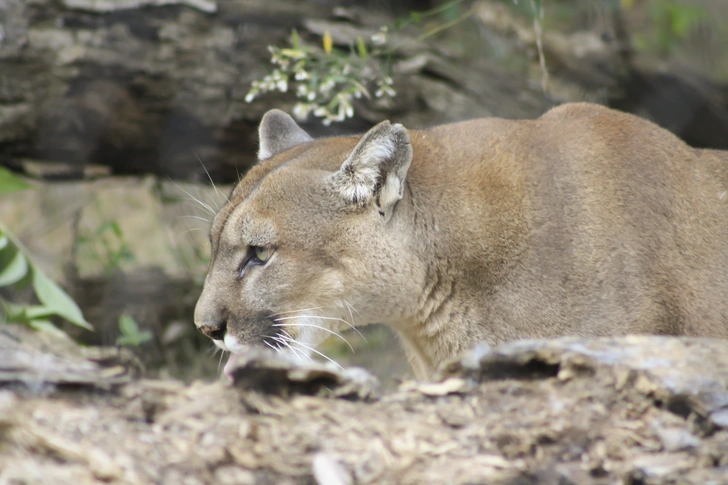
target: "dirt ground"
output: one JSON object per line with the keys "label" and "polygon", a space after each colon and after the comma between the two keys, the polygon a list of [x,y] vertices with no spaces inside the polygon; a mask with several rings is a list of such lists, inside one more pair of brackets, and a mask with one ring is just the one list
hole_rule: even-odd
{"label": "dirt ground", "polygon": [[492,349],[480,346],[443,369],[433,383],[404,382],[394,391],[380,396],[376,380],[363,369],[349,368],[342,372],[324,365],[296,366],[264,351],[252,353],[235,372],[236,384],[196,382],[188,386],[173,380],[147,380],[136,377],[134,362],[118,352],[78,351],[67,343],[57,347],[48,336],[41,343],[17,327],[0,330],[0,484],[325,484],[643,484],[728,484],[728,341],[643,336],[593,340],[568,339],[519,342]]}

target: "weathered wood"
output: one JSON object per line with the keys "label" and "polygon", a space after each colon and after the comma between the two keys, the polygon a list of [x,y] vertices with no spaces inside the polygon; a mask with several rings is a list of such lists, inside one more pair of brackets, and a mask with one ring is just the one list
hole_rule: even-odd
{"label": "weathered wood", "polygon": [[33,330],[20,324],[0,324],[0,387],[10,384],[15,384],[36,392],[55,385],[90,386],[104,389],[130,382],[141,374],[142,368],[132,352],[125,348],[103,347],[80,347],[64,334],[60,332],[56,334]]}
{"label": "weathered wood", "polygon": [[728,473],[728,345],[722,340],[634,336],[611,339],[568,339],[516,342],[495,348],[477,348],[445,369],[441,381],[432,383],[404,382],[398,390],[373,400],[365,371],[330,369],[320,365],[296,365],[276,359],[276,354],[253,354],[235,370],[236,385],[194,383],[188,387],[171,380],[138,380],[122,386],[114,393],[27,387],[20,393],[0,387],[0,483],[36,483],[41,476],[49,483],[209,483],[224,484],[285,483],[469,484],[540,484],[571,483],[598,485],[607,483],[680,484],[725,483]]}

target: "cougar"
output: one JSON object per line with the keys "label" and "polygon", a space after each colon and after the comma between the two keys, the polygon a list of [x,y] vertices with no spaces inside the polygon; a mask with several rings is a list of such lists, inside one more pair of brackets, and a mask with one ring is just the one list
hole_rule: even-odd
{"label": "cougar", "polygon": [[590,103],[560,105],[535,120],[476,119],[417,131],[384,120],[363,135],[313,139],[284,111],[270,110],[260,122],[259,161],[237,185],[211,225],[211,263],[195,312],[195,325],[223,349],[237,354],[250,344],[265,344],[297,358],[312,356],[321,341],[348,328],[379,322],[390,326],[399,335],[416,377],[424,379],[441,363],[481,340],[493,344],[509,340],[574,335],[589,337],[640,334],[728,337],[728,152],[691,148],[667,131],[643,119]]}

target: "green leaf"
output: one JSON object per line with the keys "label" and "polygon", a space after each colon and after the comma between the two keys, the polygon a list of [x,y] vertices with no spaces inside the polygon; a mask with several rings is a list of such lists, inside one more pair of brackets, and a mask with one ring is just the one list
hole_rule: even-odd
{"label": "green leaf", "polygon": [[680,38],[685,38],[696,25],[707,17],[707,11],[703,10],[699,7],[696,7],[673,5],[667,7],[668,14],[671,20],[671,27],[674,34]]}
{"label": "green leaf", "polygon": [[4,249],[8,244],[9,243],[9,239],[0,231],[0,250]]}
{"label": "green leaf", "polygon": [[123,233],[119,224],[118,221],[112,221],[112,228],[115,236],[120,239],[123,237]]}
{"label": "green leaf", "polygon": [[29,326],[37,330],[46,332],[54,334],[60,337],[68,338],[68,336],[61,330],[54,325],[51,321],[43,319],[35,319],[28,322]]}
{"label": "green leaf", "polygon": [[118,322],[121,333],[125,336],[133,335],[139,333],[139,328],[137,322],[130,316],[126,314],[122,314],[119,318]]}
{"label": "green leaf", "polygon": [[113,232],[116,236],[120,236],[121,230],[119,226],[117,221],[108,221],[98,226],[96,230],[96,235],[101,235],[109,231]]}
{"label": "green leaf", "polygon": [[300,59],[305,57],[307,55],[302,50],[298,49],[281,49],[281,54],[288,57],[295,59]]}
{"label": "green leaf", "polygon": [[94,329],[84,318],[81,311],[74,301],[57,285],[41,272],[37,268],[33,268],[33,277],[32,282],[36,295],[42,304],[59,316],[81,327],[90,330]]}
{"label": "green leaf", "polygon": [[21,280],[26,274],[28,270],[28,262],[24,255],[17,249],[15,254],[10,261],[4,268],[0,268],[0,287],[10,286]]}
{"label": "green leaf", "polygon": [[366,87],[362,84],[353,79],[351,79],[351,84],[352,84],[362,92],[367,99],[371,99],[371,96],[369,92]]}
{"label": "green leaf", "polygon": [[16,322],[23,323],[27,322],[27,318],[25,312],[26,307],[22,305],[17,304],[7,301],[3,299],[0,299],[0,303],[2,303],[3,308],[7,316],[8,321],[12,322]]}
{"label": "green leaf", "polygon": [[291,36],[291,43],[293,48],[295,49],[299,49],[300,42],[300,38],[298,33],[296,29],[292,29]]}
{"label": "green leaf", "polygon": [[119,318],[119,327],[121,334],[116,340],[116,344],[136,347],[152,339],[152,334],[149,330],[140,331],[139,326],[135,320],[130,316],[126,314],[122,314]]}
{"label": "green leaf", "polygon": [[24,309],[25,316],[31,320],[36,319],[43,319],[51,316],[56,314],[55,310],[39,305],[27,305]]}
{"label": "green leaf", "polygon": [[4,167],[0,167],[0,195],[11,193],[27,189],[34,187],[33,186]]}
{"label": "green leaf", "polygon": [[360,36],[358,37],[357,38],[357,47],[359,55],[362,59],[366,60],[368,56],[368,53],[366,45],[362,37]]}

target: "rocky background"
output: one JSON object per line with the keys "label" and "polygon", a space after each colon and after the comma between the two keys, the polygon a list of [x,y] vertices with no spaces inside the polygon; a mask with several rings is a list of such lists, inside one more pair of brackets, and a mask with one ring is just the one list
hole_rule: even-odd
{"label": "rocky background", "polygon": [[[346,49],[360,36],[367,40],[383,25],[394,25],[397,19],[440,4],[434,1],[371,1],[193,0],[1,0],[0,5],[0,159],[7,166],[48,177],[76,178],[110,171],[114,174],[155,174],[176,179],[207,180],[200,158],[216,182],[234,182],[254,161],[257,144],[255,129],[263,113],[272,106],[291,110],[293,94],[268,96],[249,104],[244,99],[251,82],[270,70],[268,45],[286,46],[292,27],[305,39],[317,43],[325,31],[331,32],[335,45]],[[442,15],[469,14],[466,20],[440,35],[421,40],[422,33],[447,23],[449,16],[436,17],[392,34],[396,97],[393,103],[358,103],[354,120],[325,130],[313,119],[308,126],[315,134],[360,131],[388,116],[414,128],[486,115],[513,118],[535,117],[553,105],[576,100],[596,101],[653,119],[696,146],[728,148],[728,99],[725,27],[728,7],[723,1],[605,0],[590,3],[546,2],[542,21],[535,26],[530,3],[503,1],[461,1]],[[37,167],[34,162],[63,164]]]}

